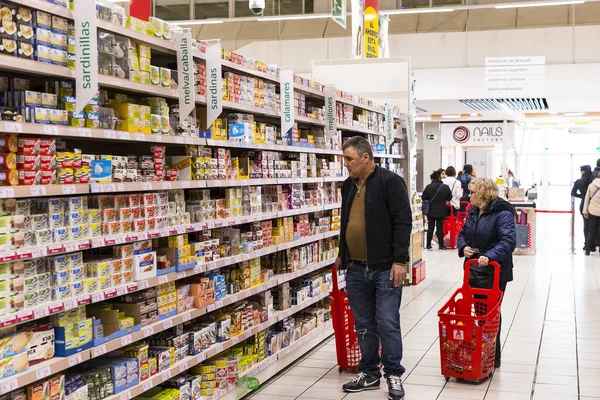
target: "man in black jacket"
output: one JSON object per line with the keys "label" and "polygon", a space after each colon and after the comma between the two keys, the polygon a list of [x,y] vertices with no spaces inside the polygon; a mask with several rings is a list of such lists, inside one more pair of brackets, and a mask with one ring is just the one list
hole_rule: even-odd
{"label": "man in black jacket", "polygon": [[[410,203],[405,182],[399,175],[375,165],[370,144],[364,137],[353,137],[343,145],[344,164],[351,176],[342,185],[342,214],[339,255],[336,265],[347,268],[346,282],[349,301],[355,320],[355,327],[362,355],[357,378],[342,386],[345,392],[355,392],[379,388],[381,373],[379,365],[383,364],[390,400],[399,400],[405,398],[401,377],[406,369],[401,365],[402,355],[402,342],[399,311],[403,284],[408,272],[410,235],[412,230],[412,219]],[[380,342],[382,350],[381,358],[379,352]]]}

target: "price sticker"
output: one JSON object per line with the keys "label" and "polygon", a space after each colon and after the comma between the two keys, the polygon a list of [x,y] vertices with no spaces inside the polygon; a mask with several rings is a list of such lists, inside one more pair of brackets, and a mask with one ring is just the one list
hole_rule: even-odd
{"label": "price sticker", "polygon": [[194,144],[194,142],[193,138],[189,137],[187,137],[183,140],[185,140],[185,144],[190,144],[188,145]]}
{"label": "price sticker", "polygon": [[237,345],[239,341],[239,338],[237,337],[235,337],[231,339],[233,345]]}
{"label": "price sticker", "polygon": [[218,301],[215,303],[215,307],[216,309],[221,308],[223,307],[223,303],[222,301]]}
{"label": "price sticker", "polygon": [[217,354],[222,352],[224,349],[223,344],[218,344],[215,348]]}
{"label": "price sticker", "polygon": [[142,190],[152,190],[152,184],[149,182],[142,182]]}
{"label": "price sticker", "polygon": [[125,191],[125,185],[121,183],[119,183],[118,185],[117,183],[117,188],[119,192],[121,192]]}
{"label": "price sticker", "polygon": [[158,279],[159,284],[165,284],[169,282],[167,281],[169,281],[167,276],[163,275],[161,276],[159,276]]}
{"label": "price sticker", "polygon": [[119,296],[125,295],[127,292],[127,288],[123,286],[120,286],[116,288],[117,294]]}
{"label": "price sticker", "polygon": [[44,125],[43,129],[43,133],[46,135],[58,135],[59,133],[58,129],[56,126],[48,125]]}
{"label": "price sticker", "polygon": [[164,382],[170,379],[171,377],[171,372],[170,370],[166,370],[162,375],[162,381]]}
{"label": "price sticker", "polygon": [[138,141],[146,141],[146,135],[144,134],[135,134],[135,140]]}
{"label": "price sticker", "polygon": [[162,136],[160,135],[154,135],[154,138],[156,142],[161,143],[162,141]]}
{"label": "price sticker", "polygon": [[130,134],[131,133],[122,131],[120,132],[119,133],[119,138],[122,140],[130,140]]}
{"label": "price sticker", "polygon": [[175,139],[175,143],[179,144],[183,144],[184,142],[183,138],[179,136],[176,136]]}
{"label": "price sticker", "polygon": [[154,330],[153,327],[145,327],[143,331],[144,337],[148,337],[154,334]]}
{"label": "price sticker", "polygon": [[211,312],[215,310],[215,305],[213,304],[211,304],[207,306],[207,312]]}
{"label": "price sticker", "polygon": [[51,372],[51,368],[48,366],[45,367],[40,369],[39,368],[36,372],[36,378],[38,379],[42,379],[46,377],[50,376]]}
{"label": "price sticker", "polygon": [[18,383],[16,378],[14,379],[12,379],[6,382],[3,382],[1,388],[3,394],[6,393],[8,393],[18,388]]}
{"label": "price sticker", "polygon": [[131,335],[127,335],[127,336],[121,338],[121,344],[122,346],[126,346],[132,343],[132,339]]}
{"label": "price sticker", "polygon": [[87,128],[79,128],[78,131],[79,136],[82,137],[86,137],[91,138],[92,136],[92,134],[91,129]]}
{"label": "price sticker", "polygon": [[34,310],[34,318],[37,319],[45,317],[49,315],[48,308],[44,306],[44,307],[37,309]]}
{"label": "price sticker", "polygon": [[172,328],[173,324],[172,325],[172,320],[168,320],[163,322],[163,326],[164,330],[166,330]]}
{"label": "price sticker", "polygon": [[113,130],[104,130],[103,134],[105,139],[116,139],[117,137],[116,132]]}
{"label": "price sticker", "polygon": [[15,197],[13,188],[4,188],[0,189],[0,198],[13,198]]}
{"label": "price sticker", "polygon": [[63,302],[65,311],[70,310],[77,307],[77,300],[75,299],[70,299]]}
{"label": "price sticker", "polygon": [[5,131],[9,133],[22,133],[22,124],[18,123],[9,122],[5,122],[4,127]]}
{"label": "price sticker", "polygon": [[143,280],[138,282],[138,289],[141,290],[145,289],[149,287],[148,281],[147,280]]}
{"label": "price sticker", "polygon": [[187,370],[189,369],[189,367],[187,361],[184,361],[180,363],[179,368],[180,373],[182,373]]}
{"label": "price sticker", "polygon": [[77,354],[72,356],[68,358],[69,366],[72,367],[80,363],[83,361],[82,355],[81,354]]}
{"label": "price sticker", "polygon": [[168,190],[172,188],[171,182],[162,182],[162,189],[164,190]]}
{"label": "price sticker", "polygon": [[148,380],[143,383],[143,390],[144,392],[149,390],[153,387],[152,380]]}
{"label": "price sticker", "polygon": [[93,355],[94,357],[98,357],[106,353],[107,351],[106,347],[105,345],[101,345],[93,348]]}
{"label": "price sticker", "polygon": [[184,313],[182,316],[182,321],[185,322],[189,321],[191,317],[189,313]]}
{"label": "price sticker", "polygon": [[126,391],[121,393],[120,394],[120,400],[130,400],[131,398],[131,394],[129,390]]}
{"label": "price sticker", "polygon": [[206,359],[206,355],[203,353],[202,353],[197,356],[197,363],[201,363]]}
{"label": "price sticker", "polygon": [[198,266],[194,267],[194,273],[197,274],[201,273],[203,272],[203,268],[202,265],[196,265]]}
{"label": "price sticker", "polygon": [[31,186],[30,188],[30,192],[33,197],[44,196],[46,196],[46,188],[43,186]]}
{"label": "price sticker", "polygon": [[183,189],[189,189],[190,187],[190,182],[188,181],[181,181],[181,185]]}
{"label": "price sticker", "polygon": [[106,298],[105,297],[103,292],[95,292],[97,293],[92,293],[92,297],[91,295],[92,301],[93,303],[102,301]]}

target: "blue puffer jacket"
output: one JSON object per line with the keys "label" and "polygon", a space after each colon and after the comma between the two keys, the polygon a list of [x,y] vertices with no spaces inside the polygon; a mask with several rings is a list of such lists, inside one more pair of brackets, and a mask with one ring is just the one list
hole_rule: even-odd
{"label": "blue puffer jacket", "polygon": [[[505,200],[499,197],[494,200],[483,214],[479,216],[480,210],[474,206],[471,207],[466,218],[465,224],[458,238],[458,251],[460,257],[464,257],[464,247],[469,246],[479,250],[481,255],[499,263],[501,267],[500,282],[503,283],[513,281],[513,263],[512,254],[516,247],[515,210],[513,206]],[[473,258],[479,258],[478,253]]]}

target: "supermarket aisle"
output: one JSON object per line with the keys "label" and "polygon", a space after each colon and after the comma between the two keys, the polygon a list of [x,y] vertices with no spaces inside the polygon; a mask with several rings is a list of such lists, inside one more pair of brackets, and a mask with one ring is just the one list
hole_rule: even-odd
{"label": "supermarket aisle", "polygon": [[[503,353],[502,366],[490,380],[478,386],[459,384],[452,380],[448,383],[440,376],[437,322],[437,311],[461,282],[461,264],[454,252],[428,252],[428,279],[416,287],[405,288],[401,312],[401,321],[403,331],[406,399],[425,400],[443,399],[500,400],[567,400],[600,398],[600,257],[569,256],[564,238],[551,237],[552,231],[548,230],[548,239],[538,238],[538,243],[542,244],[537,256],[516,258],[515,281],[509,284],[503,308]],[[387,398],[385,385],[378,391],[347,395],[341,391],[341,385],[354,376],[349,374],[340,374],[337,369],[334,342],[331,340],[254,394],[252,400],[289,399],[375,400]]]}

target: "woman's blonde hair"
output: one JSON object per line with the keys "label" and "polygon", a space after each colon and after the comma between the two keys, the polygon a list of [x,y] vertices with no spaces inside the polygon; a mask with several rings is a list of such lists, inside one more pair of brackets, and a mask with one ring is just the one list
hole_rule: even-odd
{"label": "woman's blonde hair", "polygon": [[498,197],[499,191],[497,184],[492,179],[482,178],[475,178],[470,182],[469,186],[469,190],[476,192],[479,201],[482,205],[481,209],[485,209],[492,201]]}

